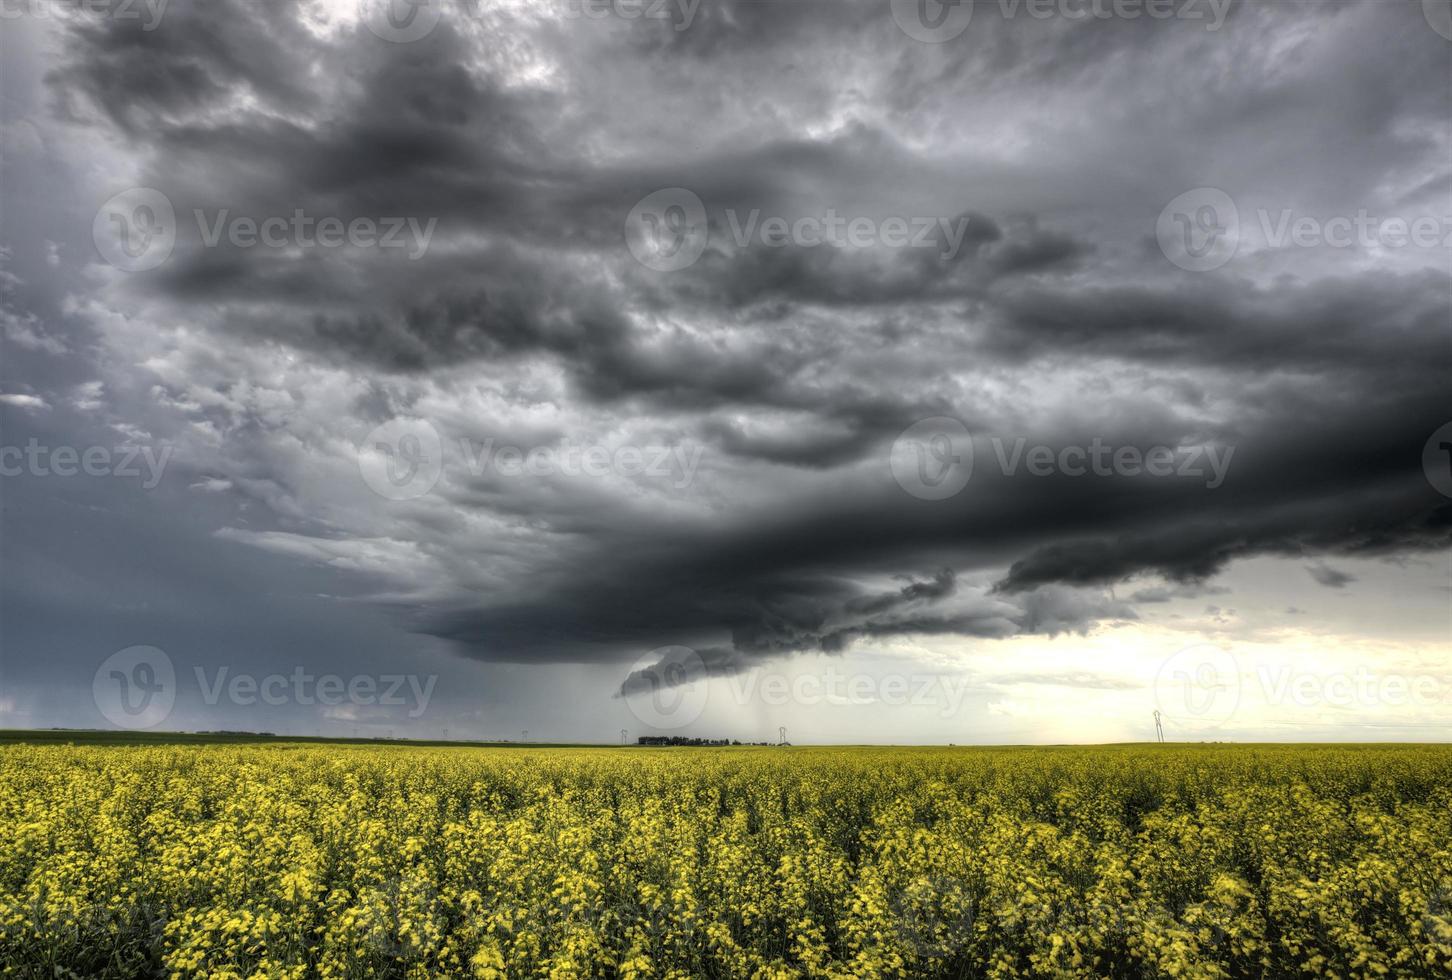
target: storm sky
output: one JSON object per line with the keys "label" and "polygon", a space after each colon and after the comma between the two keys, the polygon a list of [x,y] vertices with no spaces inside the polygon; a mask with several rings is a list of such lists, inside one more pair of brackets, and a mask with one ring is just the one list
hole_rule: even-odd
{"label": "storm sky", "polygon": [[[1443,739],[1452,717],[1452,10],[1446,0],[1245,3],[982,0],[971,6],[844,0],[605,0],[388,6],[388,0],[3,0],[0,123],[0,445],[0,726],[112,727],[110,678],[155,683],[118,651],[155,647],[173,673],[161,728],[609,741],[628,733],[857,742],[1037,742],[1150,739],[1158,707],[1172,739]],[[318,697],[307,677],[408,678],[398,699]],[[226,687],[236,675],[290,677],[267,701]]]}

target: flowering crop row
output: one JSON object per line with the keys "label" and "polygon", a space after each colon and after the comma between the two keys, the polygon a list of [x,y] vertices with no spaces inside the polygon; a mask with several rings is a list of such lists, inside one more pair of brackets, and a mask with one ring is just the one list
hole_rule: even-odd
{"label": "flowering crop row", "polygon": [[7,746],[0,757],[0,974],[15,976],[402,977],[1317,977],[1452,976],[1452,747],[1136,747],[1027,749],[500,749],[283,745]]}

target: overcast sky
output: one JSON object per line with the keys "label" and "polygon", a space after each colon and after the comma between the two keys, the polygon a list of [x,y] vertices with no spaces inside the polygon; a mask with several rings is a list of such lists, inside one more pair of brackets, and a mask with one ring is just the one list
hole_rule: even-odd
{"label": "overcast sky", "polygon": [[1157,707],[1171,739],[1442,739],[1452,718],[1452,7],[1446,2],[983,1],[953,7],[883,0],[575,0],[421,5],[368,0],[3,0],[0,439],[0,725],[251,729],[283,732],[616,741],[626,732],[822,742],[1086,742],[1153,738]]}

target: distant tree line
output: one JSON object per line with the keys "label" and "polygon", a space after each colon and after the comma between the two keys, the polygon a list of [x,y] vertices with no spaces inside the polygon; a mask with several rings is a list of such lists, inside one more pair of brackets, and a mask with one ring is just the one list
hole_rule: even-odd
{"label": "distant tree line", "polygon": [[708,747],[751,745],[771,745],[776,743],[766,742],[742,742],[738,740],[726,739],[708,739],[679,736],[638,736],[636,745],[645,746],[675,746]]}

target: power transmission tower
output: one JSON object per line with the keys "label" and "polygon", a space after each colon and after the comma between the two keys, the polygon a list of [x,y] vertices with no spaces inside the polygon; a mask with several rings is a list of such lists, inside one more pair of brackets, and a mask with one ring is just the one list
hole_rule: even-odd
{"label": "power transmission tower", "polygon": [[784,746],[788,744],[786,734],[786,730],[785,726],[779,726],[779,739],[778,746]]}
{"label": "power transmission tower", "polygon": [[522,742],[527,743],[529,734],[528,729],[522,731]]}
{"label": "power transmission tower", "polygon": [[1161,713],[1157,708],[1154,712],[1154,717],[1158,742],[1162,744],[1165,740],[1161,720]]}
{"label": "power transmission tower", "polygon": [[628,733],[627,729],[623,728],[620,730],[621,744],[624,745],[628,744]]}

